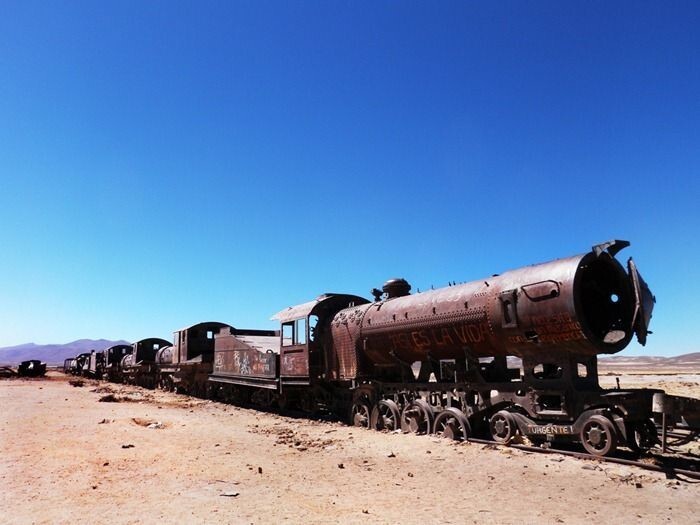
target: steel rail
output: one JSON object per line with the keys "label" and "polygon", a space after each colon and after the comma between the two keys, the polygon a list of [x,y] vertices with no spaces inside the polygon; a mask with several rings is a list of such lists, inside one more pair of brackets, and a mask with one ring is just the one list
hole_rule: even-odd
{"label": "steel rail", "polygon": [[527,452],[546,454],[555,453],[580,459],[586,459],[637,467],[646,470],[664,473],[668,476],[674,478],[678,475],[685,476],[692,479],[700,480],[700,471],[681,469],[674,467],[665,466],[621,458],[604,456],[597,456],[590,454],[581,452],[550,448],[543,448],[525,445],[500,443],[492,440],[473,438],[468,438],[467,442],[513,448]]}

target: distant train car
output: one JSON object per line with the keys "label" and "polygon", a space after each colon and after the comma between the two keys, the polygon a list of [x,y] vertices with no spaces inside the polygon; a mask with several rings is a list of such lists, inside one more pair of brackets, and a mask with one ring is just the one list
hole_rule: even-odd
{"label": "distant train car", "polygon": [[174,332],[173,344],[161,348],[156,354],[154,370],[156,375],[155,384],[161,388],[169,390],[176,390],[180,392],[202,397],[206,396],[209,375],[212,371],[212,366],[214,359],[215,336],[223,329],[231,329],[230,325],[224,323],[212,322],[201,322]]}
{"label": "distant train car", "polygon": [[125,344],[118,344],[103,350],[104,372],[104,378],[114,382],[121,382],[123,379],[123,375],[121,367],[121,362],[125,356],[133,352],[133,346]]}
{"label": "distant train car", "polygon": [[75,357],[76,365],[75,371],[75,375],[83,376],[87,377],[90,365],[91,353],[89,352],[84,352]]}
{"label": "distant train car", "polygon": [[89,352],[81,354],[75,359],[77,366],[77,373],[84,377],[94,379],[102,379],[105,374],[105,355],[103,351],[98,352],[92,350]]}
{"label": "distant train car", "polygon": [[147,388],[154,388],[156,384],[156,373],[155,366],[156,356],[159,350],[164,347],[170,346],[169,341],[159,338],[147,338],[132,343],[132,352],[126,354],[122,359],[120,364],[121,368],[121,373],[123,382],[130,384],[143,386]]}
{"label": "distant train car", "polygon": [[46,363],[44,363],[39,360],[28,360],[20,363],[19,367],[17,372],[20,377],[40,377],[46,375]]}
{"label": "distant train car", "polygon": [[77,362],[76,358],[69,358],[64,360],[63,370],[65,374],[69,374],[74,375],[77,373]]}

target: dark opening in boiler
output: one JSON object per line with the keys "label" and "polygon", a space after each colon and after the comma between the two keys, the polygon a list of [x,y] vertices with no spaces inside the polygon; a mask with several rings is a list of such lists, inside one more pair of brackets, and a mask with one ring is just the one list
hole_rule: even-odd
{"label": "dark opening in boiler", "polygon": [[625,343],[631,336],[631,323],[634,305],[627,275],[624,269],[613,259],[599,257],[582,262],[576,280],[577,308],[584,328],[601,344],[615,346]]}

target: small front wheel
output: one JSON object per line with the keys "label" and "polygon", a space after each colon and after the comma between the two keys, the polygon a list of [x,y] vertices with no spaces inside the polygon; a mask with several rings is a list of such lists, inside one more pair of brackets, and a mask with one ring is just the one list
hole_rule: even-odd
{"label": "small front wheel", "polygon": [[613,423],[607,418],[601,415],[592,415],[584,423],[580,433],[580,439],[586,451],[593,455],[600,456],[605,456],[610,454],[616,450],[617,446],[617,434]]}
{"label": "small front wheel", "polygon": [[509,443],[516,435],[518,428],[515,419],[511,413],[504,410],[501,410],[492,416],[489,421],[489,427],[494,441],[501,443]]}

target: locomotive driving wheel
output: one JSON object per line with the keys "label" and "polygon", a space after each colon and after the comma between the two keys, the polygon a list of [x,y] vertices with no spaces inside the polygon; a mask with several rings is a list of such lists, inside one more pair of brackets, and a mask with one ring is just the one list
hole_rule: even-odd
{"label": "locomotive driving wheel", "polygon": [[370,427],[376,430],[384,430],[393,431],[400,428],[400,411],[397,404],[392,400],[380,400],[371,412]]}
{"label": "locomotive driving wheel", "polygon": [[370,424],[370,416],[371,412],[368,404],[364,401],[358,400],[352,405],[351,414],[351,422],[354,426],[358,427],[369,428]]}
{"label": "locomotive driving wheel", "polygon": [[515,437],[518,427],[512,414],[504,410],[501,410],[492,416],[489,421],[489,426],[493,440],[500,443],[508,443]]}
{"label": "locomotive driving wheel", "polygon": [[606,417],[599,415],[592,415],[587,419],[582,428],[580,434],[581,441],[586,451],[593,455],[601,456],[605,456],[613,452],[617,446],[617,435],[614,427],[611,421]]}
{"label": "locomotive driving wheel", "polygon": [[403,411],[401,418],[401,429],[407,433],[409,432],[419,434],[429,433],[433,427],[434,416],[432,407],[423,399],[417,399],[408,405]]}
{"label": "locomotive driving wheel", "polygon": [[466,417],[461,411],[454,407],[450,407],[441,412],[436,416],[434,424],[434,433],[439,437],[455,440],[467,440],[471,430],[470,425]]}

